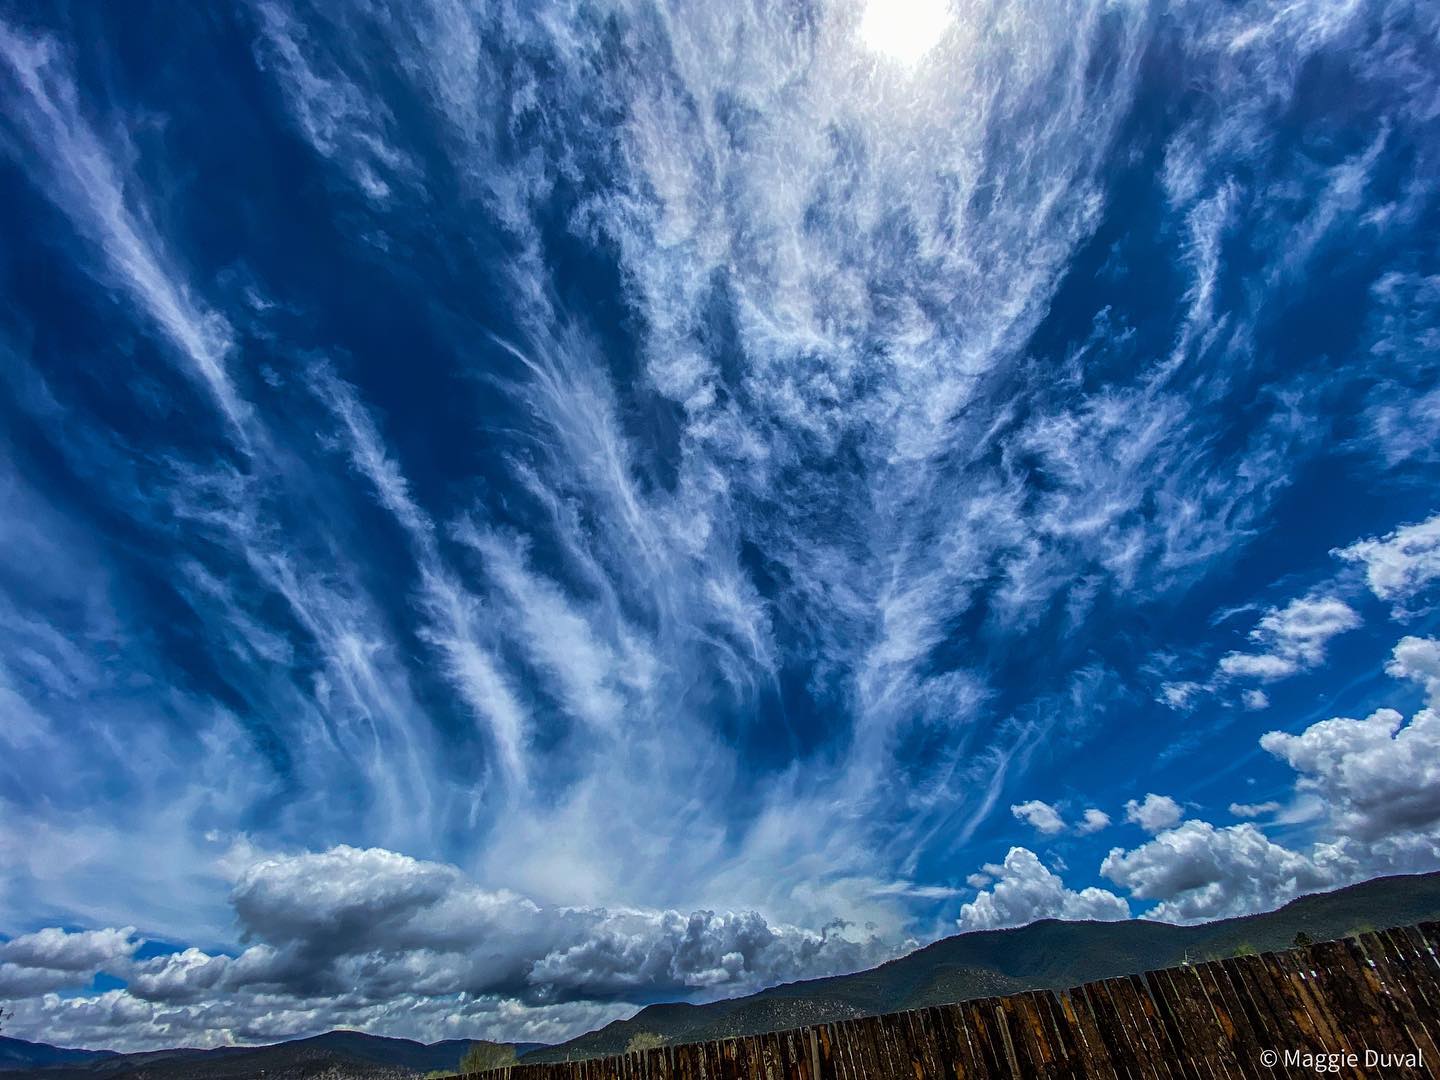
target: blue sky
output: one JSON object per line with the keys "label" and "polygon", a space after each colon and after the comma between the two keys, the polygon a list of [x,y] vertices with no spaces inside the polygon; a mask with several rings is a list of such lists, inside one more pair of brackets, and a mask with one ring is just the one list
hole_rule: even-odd
{"label": "blue sky", "polygon": [[1383,874],[1440,868],[1437,437],[1440,433],[1440,12],[1422,3],[1080,3],[1067,10],[986,0],[716,4],[261,3],[9,6],[0,20],[0,520],[7,556],[0,568],[0,995],[16,1010],[6,1034],[117,1049],[262,1041],[344,1025],[400,1036],[562,1039],[660,999],[702,1000],[875,963],[941,935],[1049,917],[1198,920],[1272,908],[1298,894]]}

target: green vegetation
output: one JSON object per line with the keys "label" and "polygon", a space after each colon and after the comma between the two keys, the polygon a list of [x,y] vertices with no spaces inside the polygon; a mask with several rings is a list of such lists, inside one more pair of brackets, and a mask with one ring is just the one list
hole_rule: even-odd
{"label": "green vegetation", "polygon": [[459,1064],[459,1073],[466,1075],[470,1075],[515,1064],[517,1060],[514,1045],[503,1044],[480,1040],[472,1042]]}
{"label": "green vegetation", "polygon": [[1253,945],[1248,942],[1242,942],[1235,946],[1231,954],[1236,957],[1245,956],[1253,956],[1258,955],[1258,951]]}
{"label": "green vegetation", "polygon": [[625,1052],[630,1053],[642,1052],[661,1047],[665,1044],[664,1038],[652,1032],[640,1031],[631,1036],[626,1045]]}
{"label": "green vegetation", "polygon": [[1291,943],[1292,947],[1307,947],[1313,945],[1314,941],[1309,934],[1303,930],[1299,930],[1296,934]]}

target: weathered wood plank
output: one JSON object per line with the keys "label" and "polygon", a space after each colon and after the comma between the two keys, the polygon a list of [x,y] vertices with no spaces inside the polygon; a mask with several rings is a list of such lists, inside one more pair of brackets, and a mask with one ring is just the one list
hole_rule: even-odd
{"label": "weathered wood plank", "polygon": [[1080,990],[1072,990],[1060,995],[1061,1009],[1080,1043],[1083,1073],[1088,1080],[1099,1080],[1117,1075],[1096,1023],[1087,996]]}
{"label": "weathered wood plank", "polygon": [[1115,1075],[1126,1080],[1142,1080],[1124,1021],[1117,1015],[1107,984],[1102,981],[1086,985],[1082,990],[1111,1067]]}
{"label": "weathered wood plank", "polygon": [[[1315,993],[1315,959],[1308,948],[1304,957],[1298,958],[1282,953],[1267,954],[1262,958],[1281,976],[1282,983],[1309,1018],[1318,1041],[1309,1045],[1309,1049],[1321,1048],[1324,1052],[1344,1057],[1355,1052],[1329,1004]],[[1339,1076],[1358,1077],[1363,1075],[1358,1069],[1342,1064],[1338,1072]]]}
{"label": "weathered wood plank", "polygon": [[[1401,928],[1363,936],[1361,944],[1372,961],[1381,964],[1386,973],[1389,992],[1402,1001],[1412,1010],[1415,1024],[1426,1033],[1432,1043],[1440,1051],[1440,963],[1422,937],[1412,928]],[[1428,1055],[1426,1060],[1440,1060]]]}
{"label": "weathered wood plank", "polygon": [[1237,962],[1232,958],[1199,965],[1197,972],[1199,981],[1224,1040],[1226,1067],[1247,1080],[1265,1080],[1265,1071],[1259,1061],[1262,1048],[1250,1033],[1249,1023],[1243,1005],[1230,990],[1229,971]]}
{"label": "weathered wood plank", "polygon": [[[1356,1039],[1367,1049],[1373,1049],[1392,1056],[1388,1059],[1393,1062],[1418,1049],[1407,1032],[1402,1012],[1386,992],[1380,978],[1355,938],[1327,944],[1331,965],[1327,977],[1330,982],[1346,984],[1354,990],[1353,1000],[1355,1007],[1351,1023],[1356,1027]],[[1396,1076],[1419,1077],[1424,1075],[1420,1070],[1392,1064],[1385,1071]],[[1328,985],[1322,988],[1324,993],[1335,993],[1340,987]]]}
{"label": "weathered wood plank", "polygon": [[1269,1062],[1264,1051],[1274,1050],[1276,1035],[1290,1020],[1287,1012],[1282,1016],[1272,1012],[1271,1001],[1258,984],[1256,976],[1261,966],[1254,956],[1235,957],[1222,967],[1223,989],[1245,1020],[1244,1031],[1242,1035],[1243,1051],[1255,1075],[1265,1080],[1286,1076],[1287,1068],[1278,1062]]}
{"label": "weathered wood plank", "polygon": [[1142,981],[1152,1005],[1155,1034],[1171,1066],[1171,1073],[1183,1080],[1211,1080],[1209,1069],[1202,1071],[1188,1052],[1181,1023],[1172,1000],[1172,989],[1167,972],[1148,972],[1138,977]]}

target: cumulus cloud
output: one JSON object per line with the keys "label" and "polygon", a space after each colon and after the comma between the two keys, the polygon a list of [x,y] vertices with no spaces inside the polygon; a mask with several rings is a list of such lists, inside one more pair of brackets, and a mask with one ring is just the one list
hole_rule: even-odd
{"label": "cumulus cloud", "polygon": [[1186,922],[1230,916],[1271,909],[1298,895],[1329,884],[1332,880],[1303,855],[1272,843],[1255,825],[1247,824],[1219,828],[1205,821],[1192,820],[1163,831],[1142,846],[1127,852],[1114,847],[1101,864],[1100,874],[1129,891],[1134,898],[1160,900],[1145,916],[1165,921]]}
{"label": "cumulus cloud", "polygon": [[1148,832],[1155,833],[1168,828],[1178,822],[1181,816],[1181,807],[1172,797],[1148,793],[1141,802],[1133,799],[1127,802],[1125,808],[1127,821],[1138,825]]}
{"label": "cumulus cloud", "polygon": [[1382,708],[1364,719],[1336,718],[1316,723],[1298,735],[1272,731],[1261,738],[1261,745],[1302,774],[1298,786],[1321,796],[1340,831],[1361,840],[1372,840],[1436,823],[1440,816],[1440,722],[1433,710],[1423,709],[1407,724],[1401,712]]}
{"label": "cumulus cloud", "polygon": [[[205,1031],[215,1010],[256,1018],[267,1008],[292,1016],[319,1007],[334,1025],[408,1008],[434,1021],[422,1029],[437,1038],[444,1024],[507,1001],[541,1012],[504,1031],[513,1039],[562,1002],[645,1000],[656,995],[739,993],[793,978],[830,974],[872,966],[915,942],[886,942],[838,924],[812,930],[771,922],[755,911],[692,911],[545,907],[515,893],[482,889],[456,868],[381,850],[340,846],[326,851],[259,858],[240,873],[233,892],[234,913],[250,945],[235,955],[192,948],[134,962],[138,942],[130,929],[71,932],[51,928],[0,945],[0,986],[25,997],[86,984],[96,970],[110,970],[128,979],[121,996],[82,999],[144,1025],[170,1018],[173,1032]],[[47,1000],[27,1006],[57,1020],[86,1006]],[[603,1014],[593,1007],[574,1013],[589,1019]]]}
{"label": "cumulus cloud", "polygon": [[1035,853],[1023,847],[1012,847],[1001,865],[985,865],[984,870],[994,882],[973,901],[962,906],[957,924],[964,931],[995,929],[1020,925],[1046,918],[1111,921],[1128,918],[1130,914],[1126,900],[1112,893],[1094,886],[1077,891],[1066,888],[1061,878],[1043,865]]}
{"label": "cumulus cloud", "polygon": [[[1055,806],[1040,800],[1031,800],[1026,802],[1012,805],[1010,809],[1014,817],[1028,824],[1037,831],[1046,836],[1055,836],[1071,828]],[[1097,808],[1087,808],[1072,828],[1077,835],[1088,835],[1107,827],[1111,822],[1109,815]]]}
{"label": "cumulus cloud", "polygon": [[12,938],[0,945],[0,960],[28,967],[56,969],[61,971],[90,973],[130,958],[142,942],[135,935],[135,927],[70,932],[59,928],[48,928]]}
{"label": "cumulus cloud", "polygon": [[1419,683],[1424,687],[1433,709],[1440,698],[1440,642],[1434,639],[1406,635],[1395,647],[1386,668],[1387,672],[1394,677],[1408,679]]}
{"label": "cumulus cloud", "polygon": [[[851,970],[892,954],[896,944],[830,927],[813,930],[771,923],[755,911],[727,912],[545,907],[514,893],[481,889],[455,868],[376,849],[339,847],[323,852],[265,859],[246,870],[234,887],[236,918],[255,945],[227,967],[229,985],[278,982],[303,988],[357,984],[370,989],[420,976],[432,993],[501,993],[540,1001],[718,988],[756,988],[786,977]],[[166,968],[177,966],[203,980],[212,977],[207,965],[190,955],[151,971],[158,980],[169,976]]]}
{"label": "cumulus cloud", "polygon": [[1440,684],[1440,642],[1408,636],[1395,645],[1387,672],[1423,684],[1431,701],[1407,721],[1398,710],[1383,708],[1362,719],[1337,717],[1317,722],[1297,733],[1273,731],[1262,736],[1259,745],[1296,771],[1295,798],[1287,810],[1279,801],[1230,804],[1230,813],[1247,818],[1275,815],[1274,823],[1309,825],[1314,840],[1307,848],[1292,849],[1273,842],[1252,823],[1221,827],[1197,819],[1179,823],[1179,806],[1157,795],[1127,806],[1127,817],[1157,835],[1134,850],[1112,849],[1102,864],[1101,873],[1139,899],[1157,901],[1146,917],[1185,922],[1269,909],[1305,892],[1340,885],[1379,873],[1429,871],[1440,865],[1440,721],[1434,707]]}
{"label": "cumulus cloud", "polygon": [[1036,830],[1046,835],[1055,835],[1065,830],[1066,824],[1056,809],[1051,805],[1039,800],[1032,800],[1027,802],[1010,806],[1011,812],[1014,817],[1026,822]]}
{"label": "cumulus cloud", "polygon": [[83,976],[76,972],[4,962],[0,964],[0,993],[10,998],[25,997],[48,993],[63,989],[80,987],[90,982],[90,974]]}
{"label": "cumulus cloud", "polygon": [[135,928],[73,931],[52,927],[14,937],[0,944],[0,994],[15,998],[85,987],[99,971],[126,976],[132,969],[131,957],[143,942],[135,936]]}
{"label": "cumulus cloud", "polygon": [[1391,603],[1396,618],[1409,614],[1411,605],[1423,597],[1440,574],[1440,514],[1423,521],[1401,527],[1382,537],[1361,540],[1334,552],[1338,557],[1363,566],[1367,583],[1376,597]]}
{"label": "cumulus cloud", "polygon": [[1440,642],[1408,636],[1396,646],[1389,667],[1391,674],[1423,682],[1431,696],[1431,703],[1407,720],[1395,709],[1380,709],[1363,719],[1338,717],[1316,723],[1298,734],[1275,731],[1262,736],[1261,746],[1299,772],[1297,791],[1317,797],[1322,802],[1334,840],[1333,857],[1353,859],[1368,867],[1428,868],[1440,862],[1440,718],[1435,709],[1435,694],[1440,685]]}

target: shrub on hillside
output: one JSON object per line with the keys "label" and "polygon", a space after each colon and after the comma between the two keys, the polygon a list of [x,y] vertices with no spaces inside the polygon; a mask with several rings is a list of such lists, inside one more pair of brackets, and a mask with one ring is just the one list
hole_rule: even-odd
{"label": "shrub on hillside", "polygon": [[658,1034],[641,1031],[632,1036],[627,1043],[625,1053],[641,1052],[658,1048],[664,1045],[664,1039]]}

